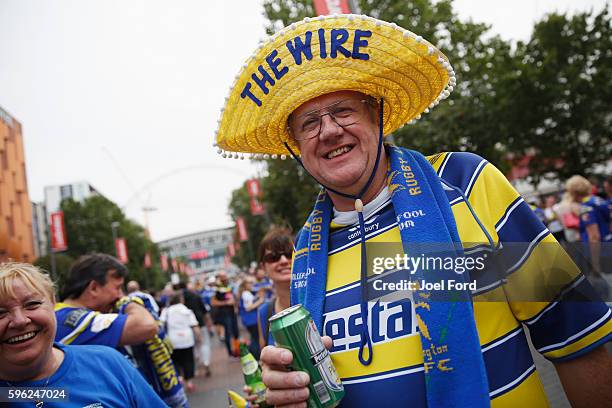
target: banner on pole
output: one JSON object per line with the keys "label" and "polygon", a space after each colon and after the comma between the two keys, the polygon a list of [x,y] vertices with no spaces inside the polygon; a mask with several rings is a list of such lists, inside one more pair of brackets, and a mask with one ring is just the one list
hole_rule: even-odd
{"label": "banner on pole", "polygon": [[264,215],[265,209],[261,201],[261,190],[260,183],[258,179],[250,179],[246,181],[246,187],[249,195],[250,201],[250,207],[252,215]]}
{"label": "banner on pole", "polygon": [[237,217],[236,220],[236,224],[238,235],[239,241],[243,242],[248,240],[248,233],[246,223],[243,217]]}
{"label": "banner on pole", "polygon": [[117,257],[120,262],[124,264],[128,264],[128,258],[127,247],[126,242],[124,238],[116,238],[115,243]]}
{"label": "banner on pole", "polygon": [[57,252],[65,251],[68,248],[65,230],[64,220],[64,216],[62,211],[61,211],[51,213],[50,217],[51,247],[52,251]]}
{"label": "banner on pole", "polygon": [[316,15],[346,14],[351,14],[352,10],[351,5],[349,0],[313,0],[313,4],[315,11]]}
{"label": "banner on pole", "polygon": [[160,262],[162,271],[167,272],[168,270],[169,265],[168,264],[168,259],[167,255],[161,255],[160,258]]}
{"label": "banner on pole", "polygon": [[151,260],[151,256],[149,252],[148,251],[145,255],[144,260],[144,267],[148,269],[149,268],[151,268],[152,264]]}

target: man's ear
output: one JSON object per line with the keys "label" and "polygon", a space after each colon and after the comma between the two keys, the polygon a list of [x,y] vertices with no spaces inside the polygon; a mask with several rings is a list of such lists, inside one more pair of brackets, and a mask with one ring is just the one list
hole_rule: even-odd
{"label": "man's ear", "polygon": [[99,293],[101,286],[96,280],[91,280],[85,289],[84,292],[89,292],[90,294],[95,296],[96,295]]}

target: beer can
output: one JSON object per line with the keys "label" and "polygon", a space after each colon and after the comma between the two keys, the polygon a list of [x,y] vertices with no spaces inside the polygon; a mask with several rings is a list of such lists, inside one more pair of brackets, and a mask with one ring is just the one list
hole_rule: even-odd
{"label": "beer can", "polygon": [[305,308],[298,304],[276,314],[269,319],[271,333],[277,346],[290,350],[293,355],[293,361],[290,370],[306,371],[310,375],[308,408],[330,408],[338,406],[344,395],[344,389],[336,370],[332,363],[330,353],[325,347],[310,314]]}

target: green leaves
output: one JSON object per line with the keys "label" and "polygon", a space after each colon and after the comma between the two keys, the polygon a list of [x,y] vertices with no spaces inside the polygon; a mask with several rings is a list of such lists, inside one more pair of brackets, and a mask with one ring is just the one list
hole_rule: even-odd
{"label": "green leaves", "polygon": [[[159,259],[159,252],[156,245],[146,236],[144,228],[132,221],[127,219],[119,207],[115,204],[102,196],[93,196],[81,202],[70,199],[62,200],[61,206],[64,216],[68,246],[68,250],[62,253],[70,258],[75,259],[82,255],[93,252],[100,252],[115,255],[115,249],[111,224],[118,221],[117,236],[125,238],[129,257],[128,268],[128,280],[133,279],[139,281],[142,288],[161,288],[166,280],[155,260]],[[147,251],[151,252],[153,267],[146,271],[143,265],[144,257]],[[58,275],[64,272],[58,270]]]}

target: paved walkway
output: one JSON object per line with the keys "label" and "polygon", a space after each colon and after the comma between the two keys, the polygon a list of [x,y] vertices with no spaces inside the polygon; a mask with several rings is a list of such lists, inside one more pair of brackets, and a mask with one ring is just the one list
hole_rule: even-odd
{"label": "paved walkway", "polygon": [[239,359],[230,359],[223,343],[222,344],[216,336],[211,338],[211,377],[198,376],[194,379],[194,383],[197,387],[195,392],[188,394],[189,401],[192,408],[223,408],[228,407],[228,399],[227,390],[230,389],[242,394],[242,389],[244,381]]}

